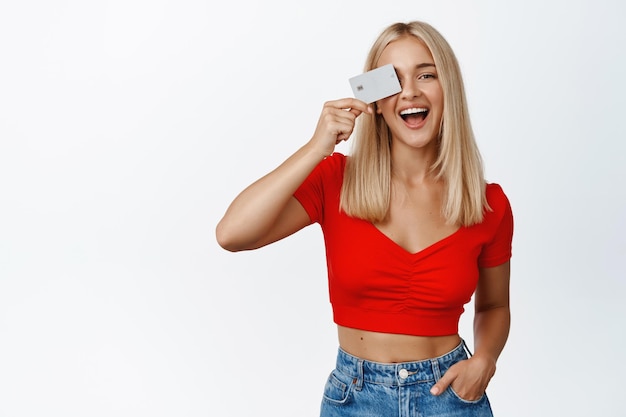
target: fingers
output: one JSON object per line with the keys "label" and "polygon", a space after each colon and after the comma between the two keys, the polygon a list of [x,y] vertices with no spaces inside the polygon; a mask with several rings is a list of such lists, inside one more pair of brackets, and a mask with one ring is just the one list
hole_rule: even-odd
{"label": "fingers", "polygon": [[331,136],[334,140],[339,141],[347,139],[351,134],[354,129],[356,116],[350,111],[330,105],[326,105],[323,110],[320,119],[320,130]]}
{"label": "fingers", "polygon": [[450,368],[439,380],[430,390],[431,394],[437,396],[444,392],[448,387],[456,378],[457,375],[454,373],[453,368]]}
{"label": "fingers", "polygon": [[469,359],[457,363],[449,368],[437,383],[430,390],[431,394],[437,396],[441,394],[451,386],[457,395],[466,400],[471,401],[480,399],[484,393],[493,374],[489,369],[485,370],[480,368]]}
{"label": "fingers", "polygon": [[325,155],[330,155],[333,151],[336,145],[343,141],[348,140],[354,130],[356,118],[363,113],[374,114],[373,109],[366,103],[357,99],[351,98],[338,99],[340,100],[329,101],[324,104],[315,132],[309,143]]}
{"label": "fingers", "polygon": [[345,98],[337,100],[325,102],[325,106],[346,110],[353,114],[356,117],[363,113],[373,114],[373,110],[371,106],[364,102],[355,98]]}
{"label": "fingers", "polygon": [[337,142],[348,139],[354,129],[355,119],[363,113],[373,114],[370,106],[359,100],[351,98],[337,100],[326,102],[324,106],[324,111],[327,117],[327,123],[330,125],[336,124],[330,129],[338,136],[336,138]]}

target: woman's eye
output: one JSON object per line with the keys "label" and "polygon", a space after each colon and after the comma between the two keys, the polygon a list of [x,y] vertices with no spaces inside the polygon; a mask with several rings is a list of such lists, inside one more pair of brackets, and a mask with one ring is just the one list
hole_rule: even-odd
{"label": "woman's eye", "polygon": [[430,79],[434,79],[436,78],[435,74],[430,73],[426,73],[418,76],[418,79],[421,80]]}

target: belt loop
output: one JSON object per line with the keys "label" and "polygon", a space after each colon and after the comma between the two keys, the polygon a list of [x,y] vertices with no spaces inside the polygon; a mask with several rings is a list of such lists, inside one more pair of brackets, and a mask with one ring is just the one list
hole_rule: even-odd
{"label": "belt loop", "polygon": [[464,348],[467,352],[469,355],[470,358],[471,356],[472,358],[473,354],[468,347],[464,339],[462,337],[462,343]]}
{"label": "belt loop", "polygon": [[441,379],[441,374],[439,364],[437,359],[430,359],[432,370],[434,376],[435,382],[439,381],[440,377]]}
{"label": "belt loop", "polygon": [[357,368],[358,376],[356,381],[356,385],[355,389],[360,392],[363,386],[364,375],[363,366],[363,360],[359,359],[357,362]]}

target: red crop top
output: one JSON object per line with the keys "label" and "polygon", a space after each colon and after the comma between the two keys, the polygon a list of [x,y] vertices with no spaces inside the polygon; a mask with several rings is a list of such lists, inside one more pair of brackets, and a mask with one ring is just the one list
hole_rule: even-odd
{"label": "red crop top", "polygon": [[499,185],[487,184],[487,200],[493,211],[487,211],[482,223],[468,227],[462,227],[451,235],[416,253],[409,253],[381,232],[370,222],[348,216],[338,210],[346,156],[336,152],[319,164],[294,194],[310,216],[311,222],[321,224],[325,241],[330,299],[335,323],[342,326],[378,332],[426,336],[435,336],[457,334],[460,316],[476,289],[480,267],[495,267],[510,260],[513,229],[513,219],[509,201]]}

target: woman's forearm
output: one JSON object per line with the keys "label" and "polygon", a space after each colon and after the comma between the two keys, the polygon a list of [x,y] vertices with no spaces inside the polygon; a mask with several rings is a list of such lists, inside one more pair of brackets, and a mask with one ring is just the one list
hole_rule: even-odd
{"label": "woman's forearm", "polygon": [[510,310],[509,306],[500,306],[476,312],[474,318],[474,356],[485,358],[492,362],[494,366],[504,347],[508,338],[510,326]]}
{"label": "woman's forearm", "polygon": [[289,200],[297,189],[315,167],[325,156],[310,146],[306,145],[302,147],[275,169],[246,188],[233,200],[216,228],[216,236],[220,245],[231,250],[238,250],[249,249],[260,239],[269,232]]}

